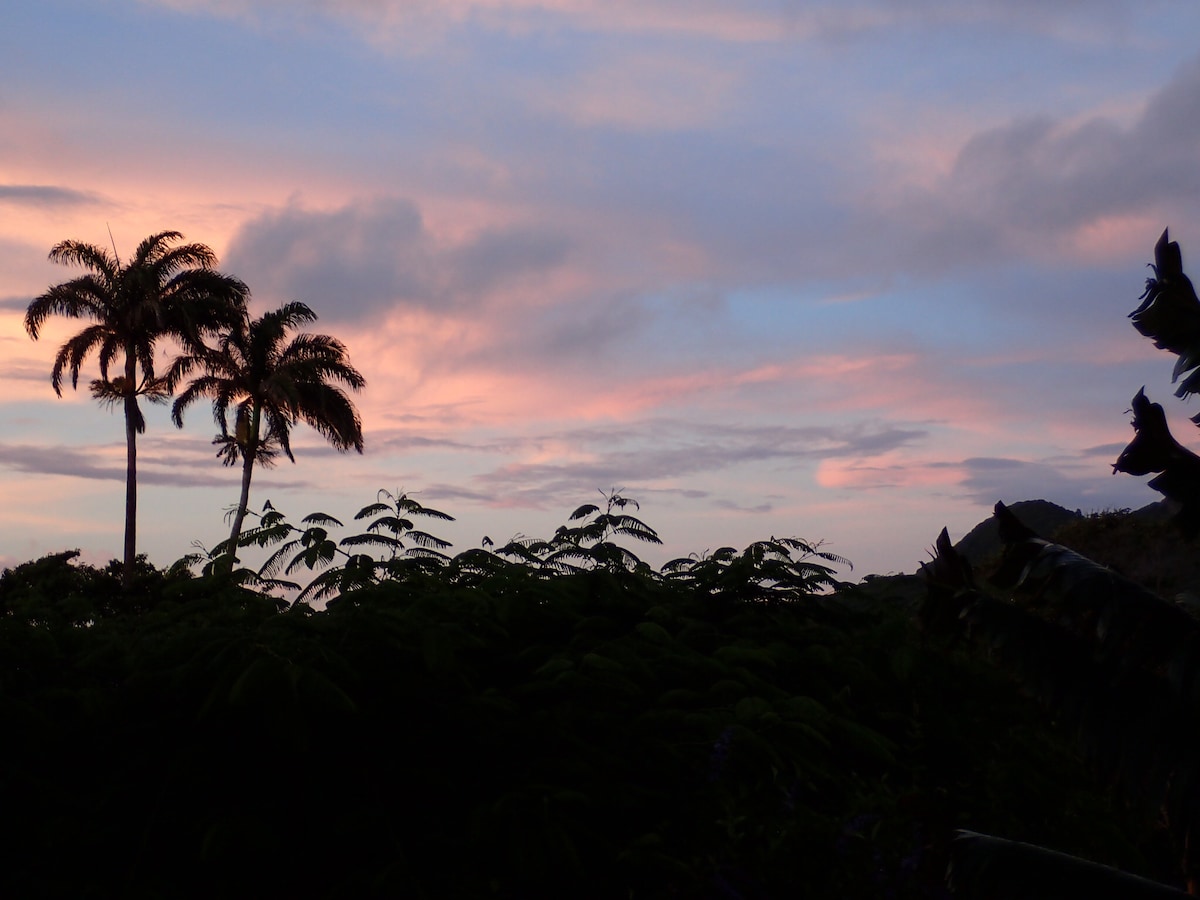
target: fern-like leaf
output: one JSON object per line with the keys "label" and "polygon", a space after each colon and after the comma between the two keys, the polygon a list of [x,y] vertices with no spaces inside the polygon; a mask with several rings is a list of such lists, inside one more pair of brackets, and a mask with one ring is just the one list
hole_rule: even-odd
{"label": "fern-like leaf", "polygon": [[599,512],[599,508],[597,505],[588,503],[578,507],[569,517],[569,521],[574,521],[582,519]]}

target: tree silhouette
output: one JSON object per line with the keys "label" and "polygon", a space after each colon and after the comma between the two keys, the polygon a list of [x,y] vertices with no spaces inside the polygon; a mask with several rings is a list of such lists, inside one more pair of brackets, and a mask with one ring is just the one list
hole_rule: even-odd
{"label": "tree silhouette", "polygon": [[[221,333],[215,348],[197,346],[175,360],[165,381],[171,391],[196,370],[201,372],[179,395],[172,406],[172,420],[182,428],[184,410],[202,396],[212,399],[214,418],[222,431],[214,440],[224,465],[242,464],[241,488],[226,551],[234,555],[246,514],[254,464],[273,465],[280,451],[294,462],[290,441],[291,428],[302,419],[340,451],[364,450],[360,416],[340,384],[356,391],[365,386],[365,379],[348,361],[346,347],[328,335],[300,333],[287,340],[289,331],[316,320],[316,314],[302,302],[291,302],[252,321],[246,312],[231,329]],[[234,424],[230,429],[231,406]]]}
{"label": "tree silhouette", "polygon": [[[232,323],[244,309],[248,290],[242,281],[215,271],[216,257],[211,249],[199,243],[180,244],[183,234],[166,230],[143,239],[127,264],[97,245],[67,240],[52,247],[50,261],[88,270],[83,276],[50,287],[28,305],[24,322],[28,334],[36,341],[46,320],[53,314],[92,322],[58,349],[51,375],[51,385],[61,397],[64,372],[69,370],[72,387],[77,389],[81,366],[91,354],[96,353],[101,377],[89,383],[93,396],[110,407],[120,402],[125,416],[127,457],[123,578],[128,587],[136,561],[137,459],[136,436],[145,431],[145,421],[138,403],[139,396],[158,403],[169,395],[165,382],[154,373],[154,355],[159,338],[175,338],[195,346],[204,336]],[[112,363],[119,362],[122,374],[109,378]]]}

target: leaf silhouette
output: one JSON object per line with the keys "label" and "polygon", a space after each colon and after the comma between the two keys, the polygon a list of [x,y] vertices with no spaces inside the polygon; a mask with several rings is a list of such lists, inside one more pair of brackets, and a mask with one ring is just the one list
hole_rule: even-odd
{"label": "leaf silhouette", "polygon": [[1079,898],[1108,898],[1126,900],[1169,900],[1191,896],[1185,892],[1106,866],[1033,845],[960,829],[951,844],[952,859],[947,881],[956,897],[996,900],[1075,900]]}

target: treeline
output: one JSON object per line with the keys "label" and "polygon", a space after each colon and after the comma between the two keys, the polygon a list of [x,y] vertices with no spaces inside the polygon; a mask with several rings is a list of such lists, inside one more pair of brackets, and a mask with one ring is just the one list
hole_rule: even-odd
{"label": "treeline", "polygon": [[218,570],[206,576],[141,564],[123,590],[120,564],[94,569],[63,553],[13,568],[0,577],[0,794],[4,799],[0,893],[6,896],[594,897],[940,897],[954,827],[1014,835],[1165,878],[1175,863],[1161,833],[1088,778],[1062,735],[986,662],[922,637],[911,607],[878,582],[873,589],[754,599],[767,567],[714,567],[683,580],[614,566],[558,573],[520,562],[454,579],[446,568],[412,568],[398,577],[344,591],[323,610],[281,603]]}

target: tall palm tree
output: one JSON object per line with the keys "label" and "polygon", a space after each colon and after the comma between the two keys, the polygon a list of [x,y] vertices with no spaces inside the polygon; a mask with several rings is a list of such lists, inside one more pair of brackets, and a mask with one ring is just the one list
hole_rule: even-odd
{"label": "tall palm tree", "polygon": [[[50,379],[55,392],[61,397],[64,372],[69,370],[72,387],[77,390],[81,366],[91,354],[96,353],[101,377],[90,383],[93,396],[110,406],[122,404],[126,427],[127,463],[123,577],[127,587],[133,575],[136,557],[137,467],[136,436],[146,429],[138,398],[158,401],[166,398],[165,382],[154,373],[154,355],[160,338],[175,338],[191,346],[243,315],[248,292],[245,283],[215,271],[215,252],[201,243],[180,244],[183,234],[166,230],[143,239],[126,263],[100,246],[76,241],[63,241],[50,249],[50,261],[88,270],[79,277],[52,287],[29,303],[24,321],[29,336],[36,341],[45,322],[53,314],[92,322],[58,349]],[[121,374],[109,379],[110,366],[119,361]]]}
{"label": "tall palm tree", "polygon": [[[365,379],[349,362],[343,343],[327,335],[300,333],[287,340],[289,331],[316,320],[316,314],[302,302],[291,302],[252,321],[247,313],[230,329],[222,333],[215,348],[196,347],[176,360],[166,378],[167,387],[172,390],[197,369],[201,373],[179,394],[172,407],[173,422],[182,428],[184,409],[201,397],[211,398],[220,434],[213,440],[225,465],[242,464],[241,489],[227,548],[234,554],[247,511],[252,472],[256,462],[270,467],[281,452],[294,462],[290,441],[291,428],[302,419],[340,451],[364,450],[360,416],[340,384],[355,391],[365,386]],[[232,430],[229,416],[233,407]]]}

